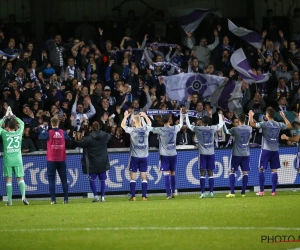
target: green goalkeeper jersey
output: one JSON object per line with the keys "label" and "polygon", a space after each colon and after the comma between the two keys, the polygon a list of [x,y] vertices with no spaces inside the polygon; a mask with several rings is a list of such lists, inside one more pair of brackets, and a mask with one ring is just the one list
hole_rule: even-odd
{"label": "green goalkeeper jersey", "polygon": [[22,156],[21,152],[22,142],[22,137],[24,129],[24,122],[18,118],[17,117],[15,118],[19,125],[19,128],[15,131],[7,131],[1,127],[4,122],[4,118],[0,120],[0,134],[2,138],[3,144],[3,151],[4,167],[18,167],[23,166]]}

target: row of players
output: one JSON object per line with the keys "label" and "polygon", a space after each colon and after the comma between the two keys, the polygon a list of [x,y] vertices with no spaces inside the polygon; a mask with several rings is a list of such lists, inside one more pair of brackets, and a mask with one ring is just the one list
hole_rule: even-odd
{"label": "row of players", "polygon": [[[127,126],[130,114],[126,111],[121,126],[131,137],[130,158],[130,185],[131,201],[136,201],[136,179],[137,171],[141,173],[142,185],[142,200],[147,200],[147,182],[146,175],[148,163],[148,137],[150,132],[158,134],[159,140],[160,168],[164,176],[167,199],[175,198],[176,181],[175,177],[177,162],[176,137],[183,124],[183,113],[180,109],[180,121],[178,125],[170,126],[170,115],[163,115],[162,120],[165,126],[156,128],[151,126],[151,121],[146,114],[142,112],[133,116],[132,127]],[[269,163],[272,174],[272,195],[276,196],[277,170],[280,166],[279,155],[279,145],[278,141],[280,130],[290,129],[291,125],[282,111],[280,114],[285,123],[274,121],[275,113],[274,108],[267,108],[266,113],[267,121],[255,122],[253,118],[254,112],[249,111],[249,125],[245,125],[246,115],[241,113],[238,117],[240,125],[227,131],[234,139],[229,180],[231,192],[225,197],[234,197],[235,173],[240,166],[243,174],[241,195],[244,196],[247,187],[250,158],[249,142],[252,131],[252,127],[261,128],[263,136],[259,169],[260,191],[256,194],[263,197],[264,193],[265,171]],[[6,187],[8,199],[7,205],[12,205],[12,178],[13,172],[17,179],[22,196],[22,200],[25,205],[29,204],[25,196],[25,189],[24,174],[21,151],[21,143],[24,126],[23,121],[14,116],[9,108],[5,116],[0,122],[0,134],[3,140],[4,148],[4,175],[6,179]],[[198,166],[200,173],[201,198],[205,198],[205,184],[207,172],[209,181],[210,197],[214,197],[214,181],[213,172],[215,168],[214,143],[214,134],[224,126],[224,117],[219,110],[219,125],[209,126],[210,119],[206,115],[202,119],[202,126],[191,125],[187,114],[185,114],[187,127],[196,134],[199,145],[199,153]],[[47,167],[51,204],[56,204],[55,191],[55,175],[57,170],[63,186],[64,196],[64,203],[68,203],[68,191],[66,174],[65,153],[62,140],[72,140],[69,136],[58,128],[59,122],[57,118],[51,118],[52,129],[48,132]],[[104,201],[105,190],[106,170],[89,176],[91,187],[95,197],[93,201],[100,201],[96,191],[95,182],[97,175],[101,182],[101,201]],[[299,141],[300,135],[288,137],[282,134],[282,139],[293,141]],[[78,146],[84,147],[92,143],[78,142]],[[99,131],[100,127],[93,124],[92,131]],[[5,129],[1,125],[9,118],[8,123]],[[146,122],[146,127],[142,123],[142,117]],[[107,148],[103,147],[105,151],[108,160]],[[95,144],[100,144],[99,140]]]}
{"label": "row of players", "polygon": [[[253,118],[253,111],[249,111],[249,125],[245,125],[246,117],[245,113],[238,116],[239,126],[226,131],[230,134],[234,137],[229,180],[230,186],[230,193],[225,197],[235,197],[234,185],[235,183],[235,173],[240,166],[243,175],[241,196],[245,196],[245,193],[248,181],[248,173],[250,169],[250,157],[249,142],[253,127],[262,129],[263,138],[259,166],[259,173],[260,191],[256,194],[259,196],[264,196],[265,171],[270,163],[272,175],[272,196],[276,196],[276,187],[278,178],[276,169],[280,168],[279,151],[279,144],[278,142],[280,130],[291,129],[291,124],[286,118],[284,112],[279,112],[285,123],[274,121],[276,111],[272,108],[267,108],[266,113],[267,121],[255,122]],[[183,123],[183,115],[181,109],[180,114],[180,123],[174,126],[170,126],[169,121],[169,115],[163,115],[162,120],[165,127],[152,128],[150,119],[143,112],[133,117],[133,127],[126,126],[127,118],[131,115],[126,111],[121,125],[125,132],[129,133],[131,138],[130,163],[130,167],[131,179],[130,184],[131,200],[135,202],[136,174],[139,169],[141,174],[142,184],[142,199],[146,201],[147,185],[146,174],[147,168],[148,144],[147,146],[148,136],[151,131],[159,135],[160,168],[163,172],[165,184],[167,199],[175,198],[175,188],[176,190],[175,176],[177,161],[176,142],[176,136]],[[208,175],[210,192],[209,193],[210,197],[214,197],[214,179],[213,172],[215,168],[214,134],[224,126],[224,117],[221,111],[219,113],[219,125],[209,126],[209,117],[204,116],[202,119],[202,126],[197,126],[191,125],[187,114],[185,114],[187,127],[196,134],[199,145],[198,149],[199,151],[198,168],[200,171],[200,180],[201,194],[200,198],[206,198],[205,186],[206,172]],[[282,134],[282,139],[293,141],[299,141],[299,136],[292,138]],[[142,127],[141,117],[145,118],[147,125]]]}

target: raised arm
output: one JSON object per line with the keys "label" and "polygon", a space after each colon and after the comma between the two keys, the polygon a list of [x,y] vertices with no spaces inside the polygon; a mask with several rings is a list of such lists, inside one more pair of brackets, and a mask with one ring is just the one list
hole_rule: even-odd
{"label": "raised arm", "polygon": [[188,113],[186,113],[186,124],[188,128],[192,131],[193,131],[195,126],[191,125],[189,120]]}
{"label": "raised arm", "polygon": [[124,117],[121,123],[121,126],[125,131],[126,125],[127,118],[131,115],[127,112],[129,111],[125,111],[124,113]]}
{"label": "raised arm", "polygon": [[77,141],[73,141],[73,143],[74,143],[76,147],[86,148],[88,146],[90,142],[85,138],[81,139],[83,140]]}
{"label": "raised arm", "polygon": [[191,49],[195,46],[194,45],[191,38],[192,36],[192,32],[188,32],[187,35],[187,47]]}
{"label": "raised arm", "polygon": [[218,33],[219,33],[221,29],[221,25],[218,25],[216,30],[214,30],[214,33],[215,39],[214,43],[207,46],[211,51],[215,48],[216,48],[219,43],[219,38]]}
{"label": "raised arm", "polygon": [[9,115],[12,115],[10,114],[11,110],[10,106],[8,106],[5,116],[0,120],[0,132],[2,128],[2,126],[5,122]]}
{"label": "raised arm", "polygon": [[152,102],[151,98],[149,94],[149,88],[146,84],[144,87],[144,91],[146,95],[147,102],[145,106],[143,107],[143,111],[147,111],[152,106]]}
{"label": "raised arm", "polygon": [[73,104],[71,112],[73,115],[76,115],[77,104],[78,98],[78,94],[76,94],[75,101]]}
{"label": "raised arm", "polygon": [[149,118],[146,114],[145,112],[140,112],[139,115],[145,119],[147,124],[147,125],[151,126],[152,124],[151,120]]}
{"label": "raised arm", "polygon": [[19,129],[18,130],[23,133],[25,125],[23,121],[17,117],[15,117],[15,119],[18,123],[19,125]]}
{"label": "raised arm", "polygon": [[180,108],[180,117],[179,124],[181,128],[183,125],[183,119],[182,108]]}
{"label": "raised arm", "polygon": [[148,35],[147,33],[144,37],[144,39],[140,48],[142,50],[145,48],[147,40],[148,40]]}
{"label": "raised arm", "polygon": [[296,135],[292,137],[288,137],[287,135],[283,134],[281,135],[281,139],[293,142],[299,142],[300,138],[300,135]]}
{"label": "raised arm", "polygon": [[281,111],[280,114],[282,118],[283,118],[286,125],[287,130],[288,129],[291,129],[292,127],[289,121],[285,116],[284,112]]}
{"label": "raised arm", "polygon": [[258,123],[254,122],[253,115],[254,117],[254,113],[251,109],[248,114],[249,116],[249,125],[252,127],[256,128],[257,127],[256,124]]}
{"label": "raised arm", "polygon": [[217,125],[218,129],[218,130],[222,128],[224,124],[224,118],[222,112],[223,111],[219,111],[218,115],[219,117],[219,124]]}

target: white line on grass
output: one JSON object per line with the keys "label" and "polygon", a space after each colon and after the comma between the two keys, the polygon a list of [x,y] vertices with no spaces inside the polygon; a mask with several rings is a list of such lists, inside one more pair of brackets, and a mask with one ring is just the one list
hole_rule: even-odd
{"label": "white line on grass", "polygon": [[44,232],[67,231],[149,231],[153,230],[172,231],[185,231],[189,230],[202,231],[225,230],[229,230],[227,231],[234,230],[263,230],[286,231],[300,231],[300,228],[270,227],[111,227],[107,228],[103,227],[104,228],[35,228],[29,229],[31,228],[25,229],[20,228],[12,229],[0,229],[0,232]]}

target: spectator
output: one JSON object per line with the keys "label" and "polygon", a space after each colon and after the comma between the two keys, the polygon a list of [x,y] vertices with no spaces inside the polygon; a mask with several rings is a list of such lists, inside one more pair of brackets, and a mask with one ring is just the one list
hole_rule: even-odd
{"label": "spectator", "polygon": [[293,71],[293,76],[287,83],[288,88],[290,89],[291,95],[292,97],[297,93],[300,86],[299,83],[300,85],[299,75],[299,71]]}
{"label": "spectator", "polygon": [[208,65],[210,61],[211,51],[219,44],[219,40],[218,33],[221,29],[221,27],[219,24],[216,30],[214,30],[214,33],[215,39],[214,43],[207,46],[207,39],[204,37],[200,39],[200,45],[198,46],[193,45],[192,40],[191,42],[192,33],[190,32],[188,33],[187,46],[194,52],[197,59],[203,61],[206,67]]}
{"label": "spectator", "polygon": [[126,146],[125,141],[123,137],[123,131],[121,127],[116,127],[116,130],[115,135],[112,135],[110,143],[110,148],[124,148]]}
{"label": "spectator", "polygon": [[284,96],[280,96],[278,100],[278,105],[275,109],[276,112],[280,112],[280,111],[284,112],[291,111],[290,107],[287,104],[287,98]]}
{"label": "spectator", "polygon": [[256,92],[253,97],[253,98],[247,105],[247,111],[253,110],[254,114],[254,118],[258,121],[256,113],[257,114],[263,114],[265,110],[266,106],[266,104],[264,100],[261,96],[259,92]]}
{"label": "spectator", "polygon": [[[86,97],[85,100],[86,104],[86,108],[85,110],[82,103],[77,103],[78,101],[78,95],[76,95],[76,98],[72,108],[72,115],[74,115],[75,119],[74,128],[75,126],[78,130],[80,128],[82,121],[83,117],[87,118],[85,119],[89,119],[92,117],[96,114],[96,111],[91,101],[90,97]],[[85,111],[86,110],[86,113]]]}
{"label": "spectator", "polygon": [[69,80],[71,81],[74,77],[75,78],[80,82],[82,81],[82,77],[80,69],[75,65],[75,61],[74,58],[68,58],[67,62],[67,66],[65,68],[63,67],[61,71],[60,77],[66,81]]}
{"label": "spectator", "polygon": [[15,76],[12,70],[12,63],[11,61],[7,61],[4,65],[5,68],[1,75],[1,89],[4,86],[8,86],[8,83],[15,78]]}
{"label": "spectator", "polygon": [[187,127],[185,123],[183,123],[183,125],[177,135],[176,141],[176,145],[193,145],[192,139],[192,135],[187,129]]}
{"label": "spectator", "polygon": [[22,153],[28,153],[36,151],[36,148],[31,138],[30,131],[30,127],[25,127],[23,134],[22,145]]}
{"label": "spectator", "polygon": [[48,47],[49,53],[49,57],[56,72],[56,74],[60,75],[61,73],[62,68],[64,64],[63,57],[63,53],[65,50],[65,49],[62,45],[62,41],[61,36],[57,34],[54,39],[55,40],[48,40],[46,43]]}
{"label": "spectator", "polygon": [[271,96],[270,95],[271,100],[274,100],[278,101],[279,99],[279,97],[284,96],[289,100],[290,96],[290,91],[288,87],[287,85],[286,87],[286,82],[285,78],[282,77],[278,79],[278,87],[272,91]]}

